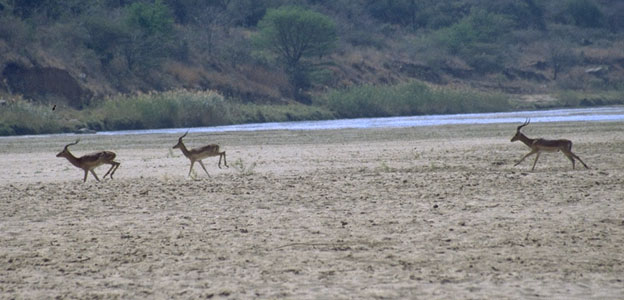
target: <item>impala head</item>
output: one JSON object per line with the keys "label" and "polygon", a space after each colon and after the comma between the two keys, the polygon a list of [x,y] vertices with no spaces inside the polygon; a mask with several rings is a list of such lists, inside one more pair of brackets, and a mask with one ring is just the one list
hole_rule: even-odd
{"label": "impala head", "polygon": [[57,154],[56,157],[64,157],[68,155],[69,153],[68,147],[72,145],[73,145],[77,144],[80,140],[81,139],[77,139],[74,143],[67,144],[62,151]]}
{"label": "impala head", "polygon": [[519,140],[522,133],[520,131],[523,127],[528,125],[530,123],[530,119],[526,118],[528,119],[521,125],[517,127],[517,130],[515,135],[511,138],[511,142],[513,142]]}
{"label": "impala head", "polygon": [[178,148],[180,148],[183,144],[183,143],[182,139],[188,134],[189,130],[187,130],[187,132],[183,135],[180,137],[179,136],[178,142],[174,147],[173,145],[173,149]]}

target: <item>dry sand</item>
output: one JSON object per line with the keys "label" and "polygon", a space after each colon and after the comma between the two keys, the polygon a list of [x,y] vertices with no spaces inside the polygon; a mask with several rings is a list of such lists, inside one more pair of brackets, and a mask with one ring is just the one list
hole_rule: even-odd
{"label": "dry sand", "polygon": [[[177,149],[170,150],[178,138],[174,135],[81,136],[82,142],[69,149],[79,155],[96,150],[115,150],[121,165],[113,180],[82,182],[83,172],[55,155],[76,136],[0,138],[0,298],[134,298],[390,299],[618,299],[624,298],[624,133],[622,123],[535,123],[523,129],[529,137],[568,138],[575,142],[573,149],[592,169],[574,169],[561,153],[542,154],[535,171],[530,171],[533,157],[514,168],[513,163],[529,151],[525,144],[509,142],[518,124],[426,127],[404,129],[252,132],[190,135],[185,139],[188,147],[217,142],[226,150],[230,169],[217,169],[218,158],[205,159],[211,178],[196,164],[194,179],[186,177],[190,163]],[[100,177],[107,171],[106,166],[96,169]]]}

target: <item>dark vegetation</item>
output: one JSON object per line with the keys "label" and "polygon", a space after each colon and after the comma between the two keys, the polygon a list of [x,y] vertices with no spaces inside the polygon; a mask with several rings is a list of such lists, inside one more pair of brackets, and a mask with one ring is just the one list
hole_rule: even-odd
{"label": "dark vegetation", "polygon": [[0,135],[64,132],[84,127],[97,130],[214,125],[250,122],[510,110],[517,109],[617,104],[624,102],[624,2],[617,0],[453,0],[175,0],[0,0]]}

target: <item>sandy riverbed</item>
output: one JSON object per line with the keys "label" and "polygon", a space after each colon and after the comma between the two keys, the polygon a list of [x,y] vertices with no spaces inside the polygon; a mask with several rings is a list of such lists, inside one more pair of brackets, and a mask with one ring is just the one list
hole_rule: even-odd
{"label": "sandy riverbed", "polygon": [[[525,144],[509,142],[518,124],[426,127],[404,129],[254,132],[188,135],[186,142],[189,147],[218,142],[226,152],[230,169],[217,169],[218,157],[205,160],[211,179],[196,164],[194,178],[186,177],[190,162],[177,150],[169,150],[178,141],[175,135],[81,136],[81,143],[70,148],[78,156],[94,150],[115,150],[121,165],[113,179],[97,183],[91,175],[83,185],[83,172],[55,155],[76,136],[0,138],[0,298],[182,298],[397,299],[621,299],[624,291],[624,124],[616,123],[535,124],[523,129],[529,137],[569,138],[574,141],[574,150],[592,169],[573,168],[561,153],[542,154],[535,171],[531,172],[532,157],[515,168],[512,164],[529,151]],[[100,177],[107,171],[106,166],[96,169]]]}

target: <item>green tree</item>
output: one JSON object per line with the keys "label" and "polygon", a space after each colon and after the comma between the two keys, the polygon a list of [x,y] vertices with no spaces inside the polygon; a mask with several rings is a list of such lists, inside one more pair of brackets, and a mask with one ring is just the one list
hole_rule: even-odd
{"label": "green tree", "polygon": [[553,37],[548,47],[547,52],[548,50],[547,57],[553,72],[553,80],[557,80],[560,73],[565,70],[573,66],[578,63],[579,57],[573,52],[571,44],[563,39],[559,37]]}
{"label": "green tree", "polygon": [[598,6],[591,0],[568,0],[566,9],[574,21],[575,25],[583,27],[601,27],[603,22],[604,17]]}
{"label": "green tree", "polygon": [[129,13],[127,21],[130,26],[141,29],[143,31],[148,35],[167,35],[172,31],[173,19],[170,9],[162,0],[155,0],[153,4],[149,4],[140,2],[136,2],[128,7]]}
{"label": "green tree", "polygon": [[149,68],[159,65],[162,59],[168,56],[172,50],[174,37],[173,32],[173,16],[168,6],[161,0],[156,0],[152,3],[135,2],[127,8],[128,13],[126,23],[129,29],[129,38],[124,52],[130,68],[134,70]]}
{"label": "green tree", "polygon": [[304,89],[309,85],[309,60],[328,54],[334,49],[337,39],[335,24],[330,18],[322,14],[299,7],[282,7],[277,9],[270,9],[258,24],[259,31],[254,38],[256,45],[274,54],[283,65],[290,76],[292,83],[297,91]]}
{"label": "green tree", "polygon": [[27,19],[36,16],[43,17],[43,20],[39,20],[41,23],[44,19],[48,22],[53,22],[58,20],[63,16],[73,17],[82,13],[89,7],[98,4],[92,3],[88,3],[92,1],[74,0],[10,0],[2,1],[0,0],[0,11],[6,9],[11,10],[14,15],[23,19]]}
{"label": "green tree", "polygon": [[416,29],[425,25],[427,20],[421,15],[421,6],[425,6],[430,3],[422,3],[425,1],[409,0],[387,0],[383,1],[375,0],[368,0],[366,3],[367,8],[371,15],[376,18],[385,22],[413,27],[411,29]]}
{"label": "green tree", "polygon": [[490,12],[507,16],[513,21],[513,27],[521,29],[534,28],[542,31],[546,29],[546,25],[544,17],[544,9],[537,0],[524,0],[520,1],[516,0],[500,0],[495,2],[487,1],[482,4],[483,8]]}
{"label": "green tree", "polygon": [[462,58],[477,71],[483,73],[497,71],[501,66],[506,55],[505,45],[502,41],[504,36],[512,27],[513,22],[508,17],[504,15],[493,13],[480,9],[473,9],[470,15],[464,18],[454,25],[438,30],[433,36],[442,48],[452,55],[456,55]]}

